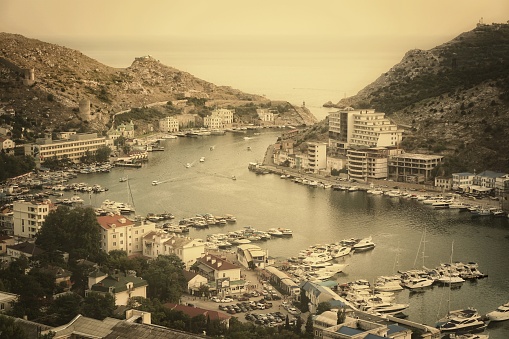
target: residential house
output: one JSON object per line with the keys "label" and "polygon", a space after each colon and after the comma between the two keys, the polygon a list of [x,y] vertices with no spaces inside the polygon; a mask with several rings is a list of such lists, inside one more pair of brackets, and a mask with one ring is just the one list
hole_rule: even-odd
{"label": "residential house", "polygon": [[0,137],[0,151],[2,151],[6,153],[8,153],[14,150],[15,146],[15,144],[11,139],[3,137]]}
{"label": "residential house", "polygon": [[224,258],[211,254],[205,254],[203,257],[199,258],[193,266],[192,270],[208,279],[209,283],[209,291],[214,293],[231,294],[239,294],[244,293],[248,285],[246,281],[241,279],[241,267],[229,262]]}
{"label": "residential house", "polygon": [[13,237],[5,235],[0,235],[0,256],[4,257],[7,253],[7,246],[11,246],[15,244],[15,240]]}
{"label": "residential house", "polygon": [[96,270],[89,275],[88,284],[88,288],[85,292],[86,295],[91,292],[96,292],[104,294],[111,294],[115,299],[115,306],[123,305],[127,305],[129,298],[136,297],[141,297],[146,298],[146,290],[148,283],[143,278],[128,274],[118,273],[112,275]]}
{"label": "residential house", "polygon": [[502,179],[507,178],[507,174],[506,173],[496,172],[487,170],[475,175],[473,179],[473,184],[474,186],[478,186],[484,188],[491,189],[491,191],[495,191],[497,180],[498,177],[499,182],[504,180]]}
{"label": "residential house", "polygon": [[113,141],[121,137],[125,138],[126,139],[130,139],[134,138],[135,134],[135,127],[134,123],[131,121],[128,123],[122,123],[115,128],[116,129],[111,128],[107,133],[108,137],[108,139],[113,140]]}
{"label": "residential house", "polygon": [[237,259],[244,267],[249,268],[265,268],[267,261],[267,251],[262,249],[258,246],[251,244],[243,244],[237,246],[236,255]]}
{"label": "residential house", "polygon": [[263,126],[266,125],[273,125],[275,121],[275,115],[277,115],[277,110],[265,109],[256,109],[256,110],[258,117],[258,124]]}
{"label": "residential house", "polygon": [[337,299],[339,296],[333,291],[329,287],[323,286],[313,282],[309,281],[303,281],[299,286],[302,291],[309,301],[310,304],[309,307],[311,313],[315,313],[319,303],[326,302]]}
{"label": "residential house", "polygon": [[0,314],[5,313],[11,310],[12,306],[13,303],[16,302],[19,296],[18,295],[2,291],[0,291]]}
{"label": "residential house", "polygon": [[113,250],[124,250],[128,255],[141,254],[143,253],[143,236],[146,234],[155,230],[155,223],[147,221],[133,221],[121,215],[108,215],[106,216],[98,216],[97,221],[101,227],[100,231],[101,235],[101,249],[107,253]]}
{"label": "residential house", "polygon": [[227,314],[212,310],[204,309],[197,307],[171,303],[165,303],[163,306],[168,309],[175,311],[179,311],[182,312],[191,318],[193,318],[202,315],[207,319],[209,319],[212,321],[218,321],[228,329],[229,327],[229,321],[232,317]]}
{"label": "residential house", "polygon": [[197,273],[190,271],[188,271],[184,270],[183,273],[187,283],[187,290],[189,294],[201,296],[199,293],[201,287],[206,285],[208,284],[208,280],[204,277]]}
{"label": "residential house", "polygon": [[435,182],[434,186],[443,190],[441,191],[450,191],[452,188],[452,177],[448,177],[439,176],[435,177]]}
{"label": "residential house", "polygon": [[13,245],[7,245],[7,256],[12,260],[20,258],[22,256],[29,258],[39,255],[45,252],[45,251],[31,242],[23,242]]}
{"label": "residential house", "polygon": [[72,272],[63,268],[55,266],[49,266],[51,267],[46,267],[42,269],[42,271],[47,272],[53,276],[55,277],[55,285],[59,286],[61,288],[65,291],[69,291],[72,286],[71,278],[72,274]]}
{"label": "residential house", "polygon": [[143,255],[151,258],[155,258],[159,255],[169,255],[174,254],[178,256],[185,265],[186,269],[188,269],[195,263],[198,258],[202,257],[205,253],[205,243],[200,239],[194,239],[187,237],[178,236],[174,234],[169,234],[160,230],[156,231],[152,231],[143,236]]}

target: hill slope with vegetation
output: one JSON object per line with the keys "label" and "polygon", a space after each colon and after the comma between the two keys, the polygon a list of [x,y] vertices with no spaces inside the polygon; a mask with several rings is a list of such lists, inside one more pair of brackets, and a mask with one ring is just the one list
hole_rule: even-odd
{"label": "hill slope with vegetation", "polygon": [[505,133],[509,126],[509,24],[479,25],[475,29],[461,34],[452,40],[430,50],[410,50],[400,62],[354,96],[340,100],[334,107],[374,108],[380,112],[384,112],[406,130],[401,147],[408,151],[431,152],[446,155],[447,163],[443,170],[444,175],[454,171],[479,171],[487,169],[509,172],[509,133]]}

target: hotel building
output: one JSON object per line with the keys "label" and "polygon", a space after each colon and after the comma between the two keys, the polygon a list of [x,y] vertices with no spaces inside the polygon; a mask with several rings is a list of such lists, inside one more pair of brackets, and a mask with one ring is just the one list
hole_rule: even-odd
{"label": "hotel building", "polygon": [[403,154],[391,156],[389,159],[389,176],[393,177],[397,181],[404,182],[421,183],[428,180],[431,176],[431,173],[434,168],[443,163],[443,156],[421,154],[403,153]]}

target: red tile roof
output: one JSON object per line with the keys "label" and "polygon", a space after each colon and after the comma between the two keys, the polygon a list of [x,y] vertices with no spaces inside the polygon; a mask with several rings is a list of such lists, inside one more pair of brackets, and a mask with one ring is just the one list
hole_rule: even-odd
{"label": "red tile roof", "polygon": [[134,225],[134,222],[120,215],[115,215],[111,216],[107,215],[108,216],[99,216],[98,215],[97,220],[101,227],[106,230],[111,229],[114,224],[115,226],[116,227],[123,227],[130,226]]}
{"label": "red tile roof", "polygon": [[240,269],[240,267],[229,262],[225,260],[220,257],[210,254],[207,254],[201,258],[200,257],[197,261],[202,264],[207,266],[215,270],[221,270]]}

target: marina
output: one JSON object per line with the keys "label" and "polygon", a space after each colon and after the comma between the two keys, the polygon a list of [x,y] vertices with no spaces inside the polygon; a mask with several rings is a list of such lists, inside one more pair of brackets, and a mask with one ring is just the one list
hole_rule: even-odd
{"label": "marina", "polygon": [[[269,144],[275,141],[279,133],[271,131],[264,132],[249,141],[251,151],[247,151],[243,137],[252,133],[248,130],[246,134],[230,133],[194,138],[165,139],[161,143],[166,151],[150,153],[149,160],[139,168],[112,168],[110,172],[88,173],[68,178],[66,184],[88,182],[87,187],[96,184],[109,190],[95,194],[78,192],[84,203],[99,208],[105,200],[126,203],[135,207],[135,214],[144,216],[170,211],[176,217],[166,227],[186,231],[188,236],[206,240],[209,235],[240,231],[250,225],[257,230],[288,229],[292,231],[292,236],[272,236],[269,241],[257,241],[256,244],[281,264],[313,245],[338,243],[347,239],[371,238],[375,248],[341,256],[329,263],[344,266],[331,277],[340,285],[364,279],[384,293],[391,289],[390,277],[406,272],[409,278],[412,269],[422,270],[422,264],[414,264],[417,249],[422,240],[422,233],[426,228],[426,253],[424,265],[450,264],[451,244],[454,240],[454,260],[462,263],[475,262],[483,274],[489,274],[488,279],[469,279],[452,289],[432,283],[422,292],[408,288],[394,291],[394,303],[410,305],[404,311],[409,320],[421,322],[432,326],[447,313],[448,299],[452,309],[475,307],[480,314],[487,314],[506,302],[509,288],[509,260],[506,255],[509,225],[507,218],[485,217],[472,217],[471,212],[460,212],[456,209],[437,209],[410,195],[425,192],[407,192],[410,196],[391,197],[386,194],[372,194],[362,190],[355,191],[320,188],[318,179],[316,186],[296,184],[277,175],[257,175],[246,168],[250,162],[260,162]],[[230,213],[237,221],[222,226],[181,228],[178,221],[203,212],[218,216]],[[493,321],[488,328],[492,339],[509,337],[509,323]],[[188,168],[182,165],[199,159],[207,152],[206,161]],[[313,268],[320,271],[316,277],[326,278],[328,265]],[[55,191],[68,199],[75,195],[75,191]],[[126,183],[118,180],[128,176],[129,194]],[[337,182],[343,186],[354,186],[348,182]],[[156,185],[150,184],[155,180],[162,183]]]}

